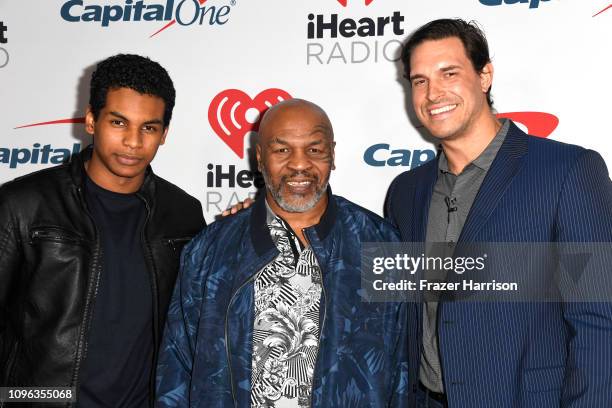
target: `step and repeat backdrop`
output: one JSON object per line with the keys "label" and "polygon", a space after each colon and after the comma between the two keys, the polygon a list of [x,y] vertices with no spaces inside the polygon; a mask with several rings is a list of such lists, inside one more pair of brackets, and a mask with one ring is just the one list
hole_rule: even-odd
{"label": "step and repeat backdrop", "polygon": [[380,214],[388,185],[395,176],[435,157],[436,147],[414,118],[409,102],[398,54],[402,43],[414,29],[432,19],[452,16],[477,21],[487,34],[495,70],[492,93],[498,115],[511,118],[531,134],[580,145],[599,151],[612,168],[612,133],[610,129],[612,46],[612,5],[609,0],[320,0],[296,1],[274,0],[0,0],[0,184],[19,176],[60,163],[92,142],[81,124],[88,98],[88,80],[97,62],[115,53],[136,53],[150,57],[168,69],[177,89],[177,102],[168,138],[152,164],[156,172],[201,200],[208,223],[224,209],[252,194],[262,185],[253,159],[255,132],[260,112],[280,100],[297,97],[315,101],[328,112],[336,133],[336,168],[330,182],[334,191]]}

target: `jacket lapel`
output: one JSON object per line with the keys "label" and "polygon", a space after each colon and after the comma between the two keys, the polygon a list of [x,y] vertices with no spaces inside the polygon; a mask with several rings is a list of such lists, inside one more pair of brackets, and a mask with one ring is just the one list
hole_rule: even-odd
{"label": "jacket lapel", "polygon": [[507,135],[482,184],[471,208],[459,238],[459,242],[469,242],[473,241],[479,231],[486,222],[493,211],[499,203],[514,177],[519,171],[523,164],[523,157],[527,151],[528,135],[523,132],[515,125],[511,122]]}
{"label": "jacket lapel", "polygon": [[438,169],[437,158],[423,165],[423,178],[416,184],[413,204],[414,214],[414,224],[412,242],[424,242],[426,238],[428,215],[433,191],[437,178]]}

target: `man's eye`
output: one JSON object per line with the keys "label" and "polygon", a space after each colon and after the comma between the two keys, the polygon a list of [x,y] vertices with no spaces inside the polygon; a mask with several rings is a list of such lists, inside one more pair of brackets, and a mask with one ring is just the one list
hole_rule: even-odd
{"label": "man's eye", "polygon": [[449,78],[452,77],[456,76],[457,73],[455,72],[446,72],[445,75],[445,77]]}
{"label": "man's eye", "polygon": [[146,126],[143,126],[143,130],[147,131],[148,132],[154,132],[158,129],[154,126],[148,125],[144,125]]}
{"label": "man's eye", "polygon": [[279,148],[273,151],[276,153],[285,153],[289,152],[289,149],[287,148]]}
{"label": "man's eye", "polygon": [[414,86],[412,87],[421,86],[425,84],[425,80],[421,79],[416,79],[418,80],[413,80],[412,85]]}
{"label": "man's eye", "polygon": [[110,121],[113,126],[123,126],[124,124],[125,123],[121,120],[114,119]]}

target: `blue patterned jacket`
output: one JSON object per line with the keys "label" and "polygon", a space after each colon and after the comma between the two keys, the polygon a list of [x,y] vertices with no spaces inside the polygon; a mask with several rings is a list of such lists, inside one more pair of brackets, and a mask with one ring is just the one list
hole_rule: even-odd
{"label": "blue patterned jacket", "polygon": [[[254,278],[259,270],[274,259],[278,253],[267,228],[265,200],[261,198],[249,209],[211,224],[183,250],[181,269],[170,306],[157,371],[157,407],[250,407],[254,304]],[[364,302],[361,298],[361,242],[395,242],[399,240],[396,230],[383,219],[343,198],[330,194],[328,207],[319,224],[304,230],[316,256],[323,275],[323,297],[321,301],[321,329],[320,346],[313,380],[312,407],[403,407],[407,392],[407,371],[406,304]]]}

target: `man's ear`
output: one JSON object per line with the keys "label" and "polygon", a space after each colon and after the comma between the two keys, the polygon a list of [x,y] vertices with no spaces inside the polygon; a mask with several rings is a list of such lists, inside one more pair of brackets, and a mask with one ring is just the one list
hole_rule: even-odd
{"label": "man's ear", "polygon": [[162,138],[161,136],[161,140],[159,144],[159,145],[163,145],[165,142],[166,138],[169,128],[169,126],[168,126],[164,128]]}
{"label": "man's ear", "polygon": [[483,68],[480,73],[480,83],[481,89],[483,93],[487,93],[492,85],[493,75],[494,71],[492,63],[488,62]]}
{"label": "man's ear", "polygon": [[334,170],[336,169],[335,162],[335,149],[336,143],[334,140],[332,143],[331,155],[332,155],[331,159],[332,159],[331,165],[331,169]]}
{"label": "man's ear", "polygon": [[259,143],[257,143],[256,146],[256,155],[258,170],[259,171],[261,172],[262,168],[261,167],[261,157],[262,153],[261,151],[261,147]]}
{"label": "man's ear", "polygon": [[85,131],[89,134],[93,136],[94,134],[94,128],[95,122],[94,115],[91,109],[91,106],[88,106],[86,110],[85,121]]}

